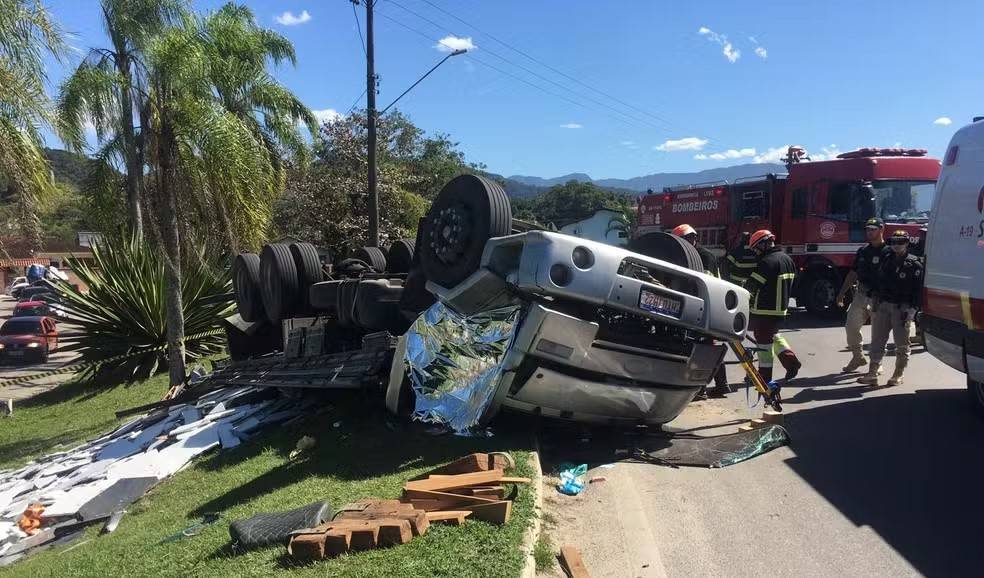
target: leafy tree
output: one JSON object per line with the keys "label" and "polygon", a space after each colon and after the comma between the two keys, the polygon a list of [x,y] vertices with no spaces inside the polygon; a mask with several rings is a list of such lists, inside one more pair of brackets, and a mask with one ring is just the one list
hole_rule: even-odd
{"label": "leafy tree", "polygon": [[530,218],[544,225],[554,224],[558,227],[567,222],[587,217],[601,209],[609,209],[621,212],[630,220],[634,218],[634,202],[632,197],[604,189],[592,183],[571,180],[561,185],[556,185],[530,201],[513,201],[514,215],[518,218]]}
{"label": "leafy tree", "polygon": [[[307,174],[292,174],[284,194],[274,207],[274,225],[283,234],[304,239],[343,255],[364,244],[368,227],[367,186],[367,139],[364,113],[356,113],[322,126],[320,143],[316,149],[315,159]],[[395,111],[381,117],[378,127],[379,150],[377,156],[381,237],[390,241],[414,236],[418,221],[426,212],[430,202],[448,180],[462,173],[480,170],[480,166],[467,164],[456,143],[443,134],[428,137],[405,116]]]}
{"label": "leafy tree", "polygon": [[[124,173],[128,222],[137,238],[143,239],[143,169],[146,152],[146,144],[142,130],[148,122],[146,46],[167,25],[181,18],[186,6],[183,0],[100,0],[104,28],[111,42],[111,48],[93,48],[71,76],[62,84],[58,107],[60,120],[59,132],[70,150],[81,151],[86,148],[84,133],[86,125],[91,122],[95,128],[99,148],[95,156],[105,165],[121,164]],[[135,117],[139,118],[141,130],[137,129]],[[105,167],[94,166],[97,171],[105,171]]]}
{"label": "leafy tree", "polygon": [[41,227],[34,208],[53,192],[53,184],[43,150],[41,128],[54,122],[44,88],[47,79],[43,59],[46,52],[60,58],[65,54],[65,47],[61,30],[38,0],[0,0],[0,101],[0,174],[7,190],[16,200],[20,215],[19,224],[35,249],[41,246]]}

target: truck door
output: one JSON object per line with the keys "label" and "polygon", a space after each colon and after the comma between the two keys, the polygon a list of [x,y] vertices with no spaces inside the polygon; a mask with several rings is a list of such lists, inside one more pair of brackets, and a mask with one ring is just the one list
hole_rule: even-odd
{"label": "truck door", "polygon": [[750,232],[763,228],[771,229],[770,219],[773,211],[770,181],[763,180],[750,183],[737,183],[731,187],[732,215],[734,222],[738,224],[739,231]]}

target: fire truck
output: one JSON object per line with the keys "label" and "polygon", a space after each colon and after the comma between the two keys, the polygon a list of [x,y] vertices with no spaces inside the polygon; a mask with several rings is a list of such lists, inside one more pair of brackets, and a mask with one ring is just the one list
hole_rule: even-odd
{"label": "fire truck", "polygon": [[812,313],[831,312],[836,306],[836,296],[845,275],[852,265],[856,251],[865,244],[864,222],[876,215],[886,222],[886,231],[905,230],[911,235],[913,252],[920,253],[924,244],[929,214],[941,165],[939,160],[927,157],[924,149],[865,148],[841,154],[831,160],[811,161],[805,149],[790,146],[784,160],[788,172],[734,180],[669,187],[660,192],[650,192],[639,199],[637,226],[632,235],[637,238],[656,231],[668,231],[679,224],[688,223],[698,231],[700,243],[720,256],[737,244],[742,233],[768,228],[776,235],[777,241],[793,258],[800,270],[792,290],[798,304]]}

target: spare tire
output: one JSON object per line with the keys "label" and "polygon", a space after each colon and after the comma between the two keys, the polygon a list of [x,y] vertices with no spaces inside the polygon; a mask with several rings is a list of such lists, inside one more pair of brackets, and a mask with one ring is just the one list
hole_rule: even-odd
{"label": "spare tire", "polygon": [[311,310],[308,291],[311,286],[322,281],[324,277],[321,263],[316,249],[311,243],[290,243],[289,249],[297,270],[298,275],[300,304],[298,308],[307,311]]}
{"label": "spare tire", "polygon": [[261,293],[260,278],[260,256],[250,253],[240,253],[233,262],[232,277],[235,297],[239,314],[246,322],[257,322],[265,319],[265,311]]}
{"label": "spare tire", "polygon": [[378,273],[386,272],[387,264],[387,259],[385,254],[379,247],[362,247],[355,251],[352,258],[362,261],[368,264]]}
{"label": "spare tire", "polygon": [[265,311],[269,320],[276,323],[291,316],[295,310],[299,295],[299,280],[295,263],[288,246],[284,244],[270,244],[263,247],[260,257],[260,283]]}
{"label": "spare tire", "polygon": [[409,272],[412,266],[414,254],[414,247],[415,241],[412,239],[402,239],[394,242],[389,248],[387,258],[387,272],[395,274],[405,274]]}
{"label": "spare tire", "polygon": [[632,240],[628,248],[632,251],[647,256],[665,261],[675,265],[697,271],[703,272],[704,270],[701,258],[695,247],[681,237],[664,232],[653,232]]}
{"label": "spare tire", "polygon": [[451,180],[442,188],[425,217],[419,250],[421,263],[428,280],[446,288],[450,288],[460,283],[479,268],[485,245],[489,238],[510,235],[512,224],[512,215],[510,202],[502,187],[490,179],[475,175],[461,175]]}

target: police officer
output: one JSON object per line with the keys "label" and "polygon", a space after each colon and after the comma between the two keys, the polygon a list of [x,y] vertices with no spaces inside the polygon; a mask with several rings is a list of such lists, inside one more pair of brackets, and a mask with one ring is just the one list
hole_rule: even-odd
{"label": "police officer", "polygon": [[[672,229],[672,234],[682,238],[694,246],[700,256],[705,273],[719,278],[720,273],[716,256],[711,251],[698,244],[698,232],[688,224],[682,224]],[[714,376],[715,388],[709,393],[716,397],[722,396],[730,391],[727,380],[726,367],[722,362]],[[703,388],[694,399],[703,399],[707,397],[707,393]]]}
{"label": "police officer", "polygon": [[750,233],[742,231],[738,244],[729,251],[725,261],[725,279],[737,285],[742,285],[757,266],[758,258],[756,254],[748,245],[750,237]]}
{"label": "police officer", "polygon": [[917,257],[908,253],[909,237],[905,230],[896,230],[888,240],[892,252],[881,264],[878,271],[878,280],[872,299],[872,309],[877,312],[872,317],[871,363],[867,374],[857,380],[861,383],[877,386],[879,372],[890,331],[896,346],[896,360],[893,375],[888,381],[889,387],[903,383],[903,374],[908,362],[910,350],[909,333],[919,304],[923,278],[923,265]]}
{"label": "police officer", "polygon": [[862,352],[862,336],[861,329],[871,316],[870,305],[871,296],[876,289],[879,267],[891,254],[891,250],[886,246],[883,236],[884,222],[878,218],[871,218],[865,223],[866,245],[857,251],[852,269],[847,274],[837,297],[838,306],[843,307],[847,291],[857,283],[857,288],[847,313],[846,326],[847,346],[852,355],[851,361],[841,370],[847,372],[854,372],[868,363]]}
{"label": "police officer", "polygon": [[700,256],[705,273],[712,275],[716,277],[720,277],[720,273],[716,256],[709,250],[698,244],[698,233],[690,224],[682,224],[672,229],[672,234],[682,238],[695,247]]}
{"label": "police officer", "polygon": [[765,381],[771,381],[774,355],[778,357],[786,372],[786,381],[794,378],[801,367],[801,363],[783,336],[777,333],[787,314],[791,288],[796,272],[796,267],[792,259],[775,244],[775,237],[770,231],[762,229],[750,235],[749,244],[758,257],[757,266],[743,286],[752,294],[749,327],[758,346],[759,372]]}

